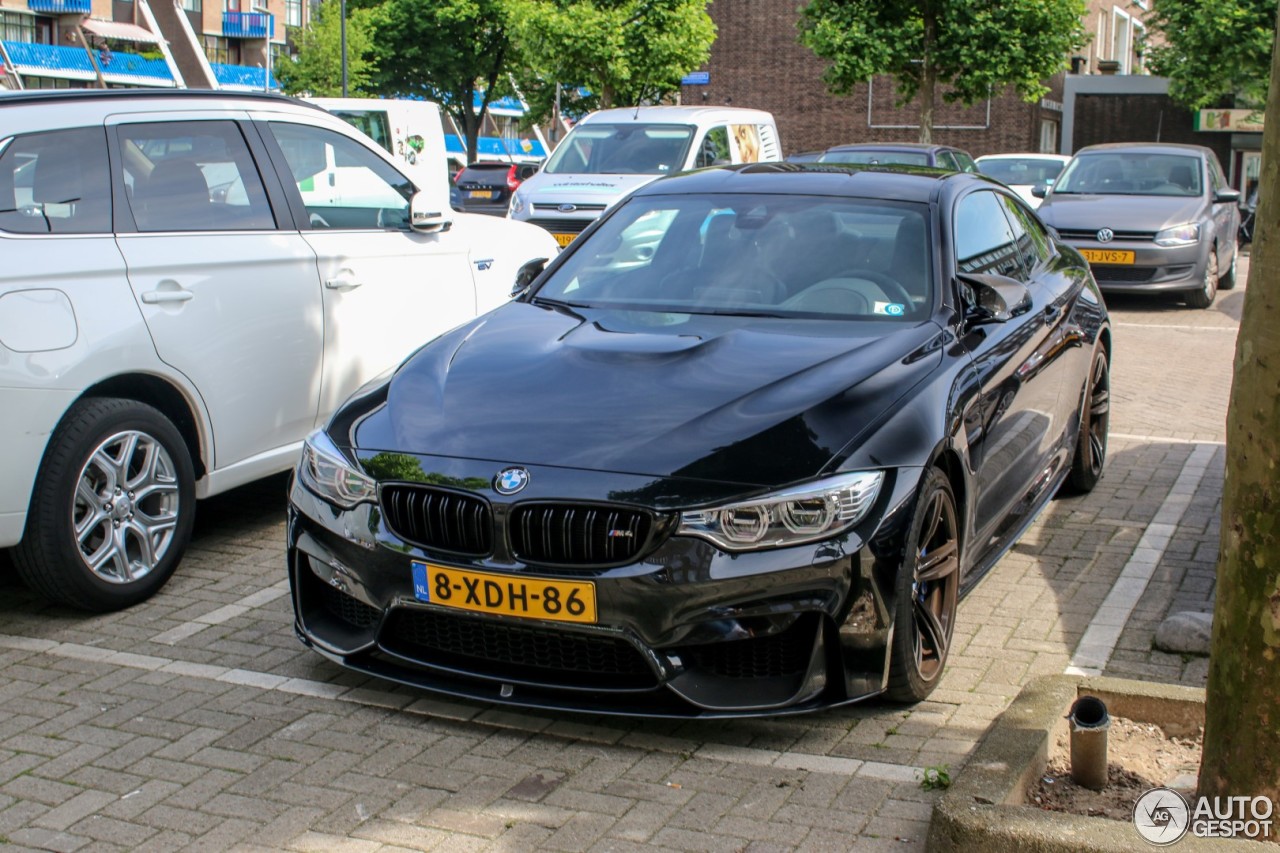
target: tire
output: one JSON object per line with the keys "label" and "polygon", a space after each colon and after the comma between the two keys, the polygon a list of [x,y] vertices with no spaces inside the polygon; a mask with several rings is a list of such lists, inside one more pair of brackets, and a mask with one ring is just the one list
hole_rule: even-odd
{"label": "tire", "polygon": [[1216,251],[1212,247],[1209,253],[1201,288],[1186,293],[1185,300],[1187,305],[1192,308],[1199,309],[1207,309],[1212,305],[1217,292],[1219,279]]}
{"label": "tire", "polygon": [[1109,427],[1109,365],[1105,351],[1099,347],[1094,356],[1082,404],[1081,421],[1075,451],[1067,481],[1072,491],[1081,494],[1091,492],[1101,478],[1105,466]]}
{"label": "tire", "polygon": [[52,601],[83,610],[102,612],[121,609],[145,600],[161,588],[174,571],[190,540],[195,508],[195,476],[188,448],[174,424],[153,407],[127,399],[86,398],[73,405],[53,434],[39,470],[22,541],[12,550],[18,573],[35,592]]}
{"label": "tire", "polygon": [[892,702],[917,703],[927,698],[941,680],[953,634],[958,602],[961,551],[959,517],[952,488],[945,474],[934,467],[924,477],[904,548],[904,559],[898,573],[889,680],[886,695]]}
{"label": "tire", "polygon": [[1231,290],[1237,285],[1237,273],[1239,249],[1239,242],[1236,241],[1232,249],[1231,261],[1229,265],[1228,270],[1219,276],[1218,287],[1219,290]]}

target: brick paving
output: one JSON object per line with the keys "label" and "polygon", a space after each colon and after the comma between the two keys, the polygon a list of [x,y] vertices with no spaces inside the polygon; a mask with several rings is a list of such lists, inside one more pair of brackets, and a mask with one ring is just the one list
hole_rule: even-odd
{"label": "brick paving", "polygon": [[1064,671],[1111,588],[1130,562],[1194,452],[1208,457],[1207,470],[1177,518],[1148,585],[1125,620],[1104,672],[1142,679],[1203,685],[1207,661],[1152,651],[1153,630],[1170,610],[1211,610],[1221,496],[1224,420],[1241,292],[1222,293],[1210,311],[1194,312],[1162,300],[1111,299],[1115,331],[1112,439],[1108,472],[1091,496],[1058,498],[962,604],[948,673],[930,700],[910,709],[873,702],[797,718],[730,721],[651,721],[515,710],[441,699],[347,673],[302,648],[293,635],[283,568],[283,477],[272,478],[202,504],[193,548],[163,593],[128,612],[89,617],[43,605],[19,585],[0,555],[0,844],[15,850],[523,851],[775,850],[922,850],[934,793],[919,784],[922,769],[944,767],[956,775],[991,723],[1030,677]]}

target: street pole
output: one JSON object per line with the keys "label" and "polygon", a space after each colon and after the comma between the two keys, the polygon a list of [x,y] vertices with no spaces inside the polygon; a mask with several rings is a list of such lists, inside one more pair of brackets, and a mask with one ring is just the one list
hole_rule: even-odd
{"label": "street pole", "polygon": [[340,0],[340,47],[341,83],[342,97],[348,97],[347,40],[346,25],[346,0]]}
{"label": "street pole", "polygon": [[269,93],[271,90],[271,74],[272,62],[271,39],[271,14],[266,6],[251,6],[251,11],[264,15],[265,45],[265,63],[264,92]]}

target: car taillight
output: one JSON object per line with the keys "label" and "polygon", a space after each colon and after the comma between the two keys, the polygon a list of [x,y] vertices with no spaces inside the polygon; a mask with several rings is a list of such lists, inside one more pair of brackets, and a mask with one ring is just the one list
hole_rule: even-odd
{"label": "car taillight", "polygon": [[459,183],[461,177],[465,169],[460,169],[452,175],[452,182],[456,184]]}
{"label": "car taillight", "polygon": [[506,181],[506,185],[509,190],[514,191],[521,183],[517,176],[517,167],[512,165],[507,174]]}

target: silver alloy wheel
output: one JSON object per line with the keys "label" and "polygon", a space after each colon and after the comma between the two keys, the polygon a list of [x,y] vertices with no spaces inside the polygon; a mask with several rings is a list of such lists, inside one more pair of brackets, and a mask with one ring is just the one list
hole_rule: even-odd
{"label": "silver alloy wheel", "polygon": [[89,456],[78,477],[72,509],[72,524],[79,552],[86,565],[98,579],[111,583],[122,584],[138,580],[153,571],[169,550],[177,524],[180,507],[178,480],[174,461],[161,443],[144,432],[129,430],[112,435],[100,443]]}
{"label": "silver alloy wheel", "polygon": [[1204,299],[1208,302],[1211,303],[1215,297],[1218,287],[1218,267],[1215,248],[1211,247],[1206,265],[1204,277],[1202,286]]}

